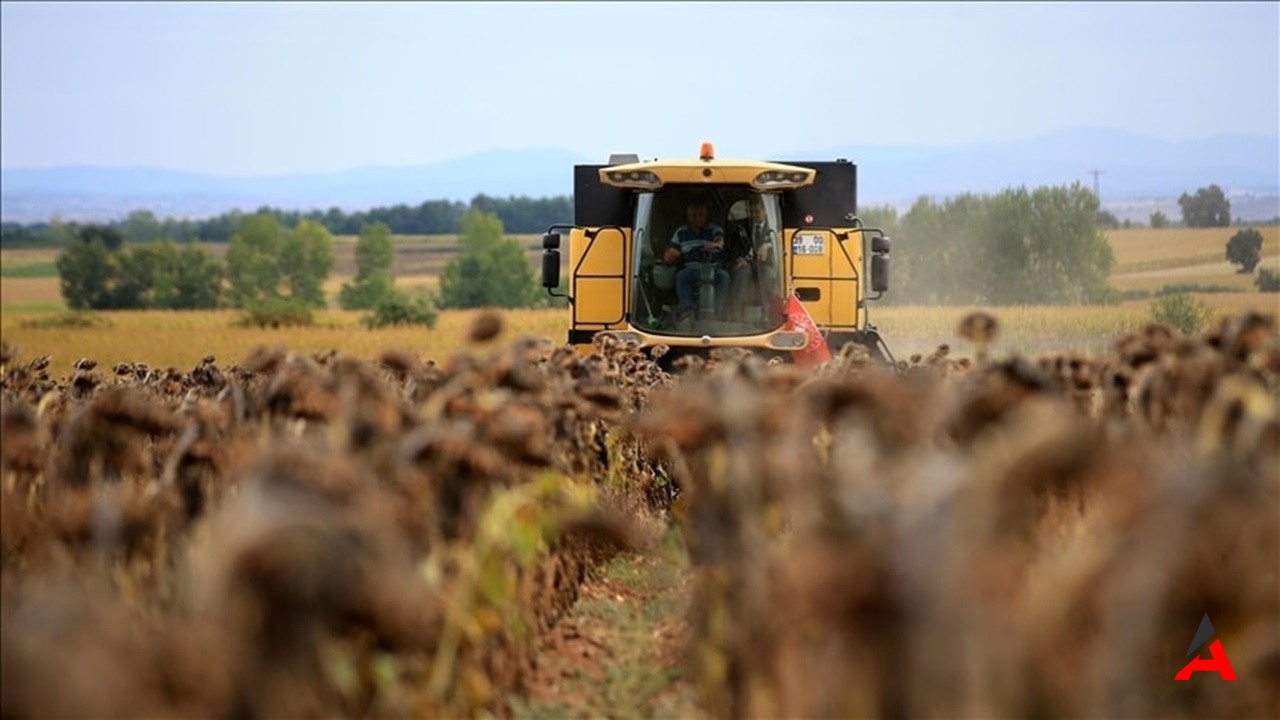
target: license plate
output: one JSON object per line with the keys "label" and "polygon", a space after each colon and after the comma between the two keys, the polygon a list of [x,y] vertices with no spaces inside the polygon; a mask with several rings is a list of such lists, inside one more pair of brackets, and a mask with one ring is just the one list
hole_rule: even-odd
{"label": "license plate", "polygon": [[825,235],[820,234],[798,233],[793,238],[793,244],[792,251],[794,255],[821,255],[825,254]]}

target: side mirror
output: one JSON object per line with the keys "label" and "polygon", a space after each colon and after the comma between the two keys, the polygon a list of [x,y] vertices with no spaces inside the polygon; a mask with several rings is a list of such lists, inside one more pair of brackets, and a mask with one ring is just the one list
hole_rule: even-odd
{"label": "side mirror", "polygon": [[560,283],[561,255],[559,249],[546,247],[547,238],[554,237],[558,246],[559,235],[549,235],[544,238],[544,248],[542,256],[542,284],[544,288],[551,290],[558,288]]}
{"label": "side mirror", "polygon": [[561,245],[560,233],[546,233],[543,237],[542,246],[544,250],[558,250]]}
{"label": "side mirror", "polygon": [[871,250],[873,254],[890,254],[891,242],[889,237],[881,235],[872,236],[871,243]]}
{"label": "side mirror", "polygon": [[876,253],[872,255],[871,260],[870,272],[871,287],[873,292],[880,293],[887,291],[889,288],[889,258],[887,254]]}

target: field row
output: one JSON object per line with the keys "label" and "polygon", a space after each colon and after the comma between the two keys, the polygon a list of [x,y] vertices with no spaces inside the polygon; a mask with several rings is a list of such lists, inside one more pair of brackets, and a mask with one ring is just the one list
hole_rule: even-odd
{"label": "field row", "polygon": [[[465,344],[467,330],[478,311],[443,311],[435,329],[401,327],[371,330],[362,327],[359,312],[332,310],[319,313],[315,327],[266,330],[236,326],[236,311],[121,311],[101,314],[110,322],[108,326],[72,329],[24,327],[24,322],[45,314],[40,311],[6,312],[0,324],[0,341],[20,347],[24,356],[51,355],[56,372],[65,373],[78,358],[89,357],[106,364],[144,359],[155,366],[190,368],[211,352],[223,362],[238,361],[258,345],[281,346],[300,352],[321,352],[333,349],[360,357],[373,357],[389,348],[405,348],[423,357],[443,360]],[[1140,329],[1150,319],[1146,301],[1135,301],[1112,307],[1075,307],[1037,306],[992,309],[1003,329],[994,352],[1033,354],[1057,350],[1097,355],[1106,352],[1120,335]],[[943,342],[954,346],[956,355],[971,351],[954,333],[960,320],[975,307],[877,307],[871,318],[898,359],[933,352]],[[564,309],[513,310],[503,313],[509,335],[528,334],[564,342],[570,317]],[[1255,293],[1205,295],[1205,299],[1222,315],[1248,310],[1275,313],[1275,296]]]}
{"label": "field row", "polygon": [[[1248,292],[1256,289],[1256,273],[1240,273],[1238,267],[1219,259],[1206,262],[1165,268],[1119,273],[1113,273],[1110,279],[1110,285],[1121,292],[1138,290],[1152,292],[1168,286],[1189,285],[1206,290],[1210,288],[1228,288],[1241,292]],[[1267,269],[1273,272],[1280,272],[1280,255],[1264,258],[1257,270]]]}

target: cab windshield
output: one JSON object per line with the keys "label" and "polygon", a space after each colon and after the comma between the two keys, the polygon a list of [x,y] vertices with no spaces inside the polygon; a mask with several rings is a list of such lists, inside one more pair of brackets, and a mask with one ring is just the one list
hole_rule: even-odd
{"label": "cab windshield", "polygon": [[784,322],[782,294],[779,196],[757,192],[747,186],[675,186],[639,195],[634,230],[633,304],[629,311],[632,326],[651,333],[685,336],[715,336],[760,334],[776,329]]}

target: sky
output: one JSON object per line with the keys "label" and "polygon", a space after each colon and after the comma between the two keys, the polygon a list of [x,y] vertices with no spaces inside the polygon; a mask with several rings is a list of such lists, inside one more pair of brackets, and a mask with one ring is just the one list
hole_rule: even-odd
{"label": "sky", "polygon": [[11,169],[74,165],[143,166],[238,177],[428,164],[494,148],[555,148],[602,161],[612,152],[635,152],[645,157],[694,155],[701,140],[714,141],[720,156],[759,157],[857,144],[937,146],[1018,140],[1076,126],[1125,130],[1175,142],[1231,133],[1280,135],[1280,3],[914,3],[618,3],[203,3],[64,3],[0,2],[0,167]]}

